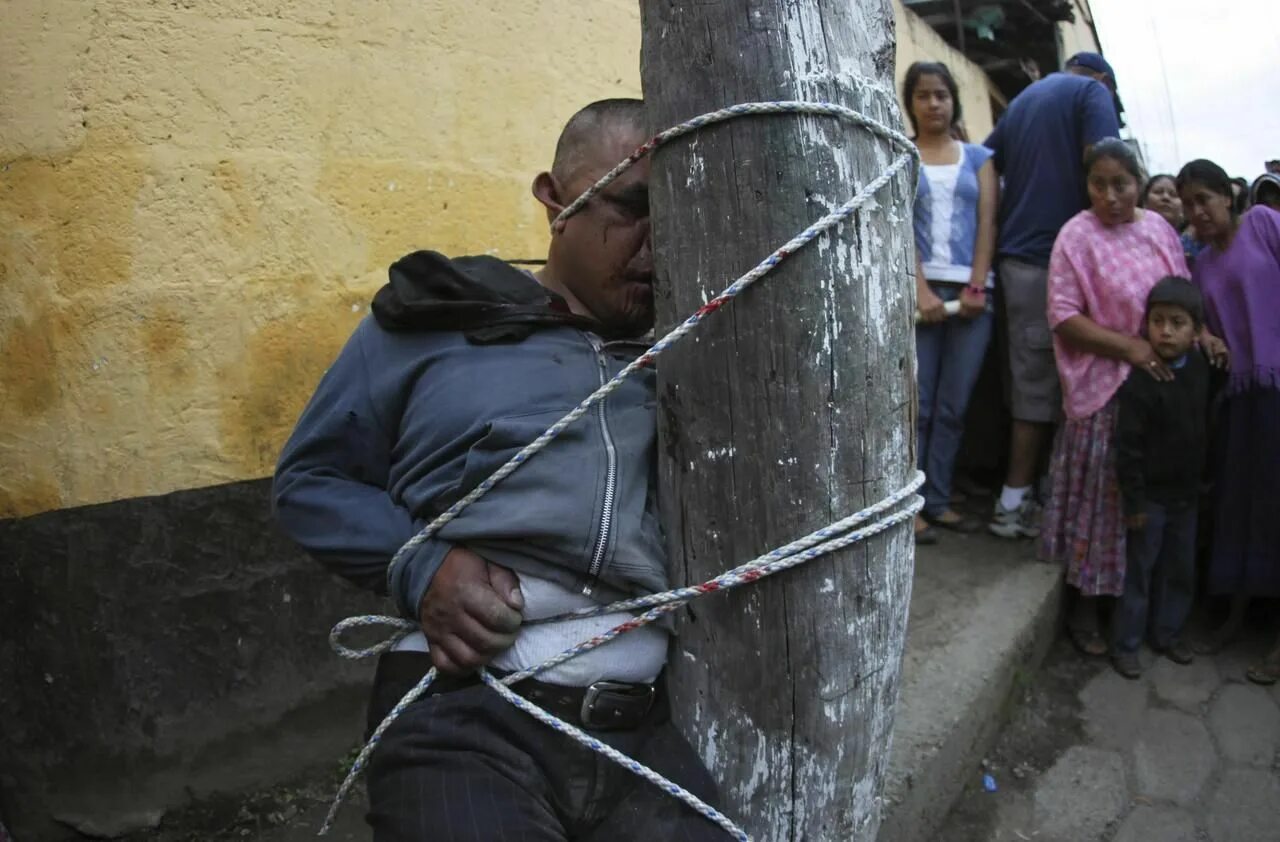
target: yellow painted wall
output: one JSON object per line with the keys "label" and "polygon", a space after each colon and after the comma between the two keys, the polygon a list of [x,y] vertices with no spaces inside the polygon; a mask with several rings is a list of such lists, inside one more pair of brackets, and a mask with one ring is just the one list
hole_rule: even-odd
{"label": "yellow painted wall", "polygon": [[1081,51],[1100,52],[1101,48],[1090,25],[1094,19],[1088,0],[1074,0],[1075,22],[1061,22],[1057,24],[1061,58],[1064,62],[1073,55]]}
{"label": "yellow painted wall", "polygon": [[[893,0],[897,32],[896,80],[900,98],[902,81],[910,64],[916,61],[943,61],[952,72],[960,89],[964,125],[972,142],[981,143],[990,132],[993,126],[990,98],[991,83],[983,70],[968,60],[959,51],[952,47],[915,13],[906,9],[899,0]],[[904,102],[904,121],[906,115]]]}
{"label": "yellow painted wall", "polygon": [[[0,4],[0,518],[264,476],[323,369],[362,316],[390,261],[412,248],[536,258],[545,252],[545,219],[527,192],[532,175],[548,164],[559,127],[572,111],[594,98],[638,95],[639,18],[635,0],[470,0],[6,0]],[[899,9],[899,74],[916,58],[944,59],[959,76],[970,133],[980,140],[991,127],[983,77],[913,15]]]}
{"label": "yellow painted wall", "polygon": [[0,517],[266,475],[315,382],[363,313],[390,260],[415,247],[526,258],[545,253],[545,220],[528,194],[529,180],[548,163],[559,128],[574,109],[601,96],[638,95],[639,20],[635,0],[509,2],[498,0],[8,0],[0,5]]}

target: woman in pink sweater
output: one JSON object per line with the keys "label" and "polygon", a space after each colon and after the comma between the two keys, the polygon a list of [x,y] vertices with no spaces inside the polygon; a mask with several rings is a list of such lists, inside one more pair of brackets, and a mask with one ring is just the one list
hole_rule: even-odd
{"label": "woman in pink sweater", "polygon": [[1161,381],[1173,375],[1140,332],[1146,299],[1152,287],[1164,276],[1189,276],[1178,235],[1161,215],[1136,207],[1142,178],[1138,161],[1128,146],[1118,139],[1106,139],[1093,146],[1086,160],[1087,185],[1091,207],[1072,218],[1059,233],[1052,252],[1048,284],[1048,321],[1054,332],[1055,357],[1062,384],[1065,419],[1056,436],[1051,465],[1052,491],[1043,516],[1041,556],[1065,566],[1067,583],[1078,592],[1070,624],[1073,642],[1087,655],[1104,655],[1109,650],[1099,628],[1097,596],[1122,594],[1126,564],[1124,519],[1117,482],[1113,438],[1116,421],[1115,395],[1133,367]]}

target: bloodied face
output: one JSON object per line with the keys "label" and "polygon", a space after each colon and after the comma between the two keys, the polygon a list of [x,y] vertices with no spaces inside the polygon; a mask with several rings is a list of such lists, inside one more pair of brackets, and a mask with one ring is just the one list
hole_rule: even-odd
{"label": "bloodied face", "polygon": [[[549,267],[554,265],[555,278],[544,278],[611,331],[623,335],[639,335],[653,326],[653,265],[648,186],[650,164],[647,158],[640,160],[572,216],[553,224]],[[595,142],[585,146],[573,159],[573,165],[558,173],[544,173],[533,188],[553,218],[646,139],[640,127],[620,123],[602,128]]]}

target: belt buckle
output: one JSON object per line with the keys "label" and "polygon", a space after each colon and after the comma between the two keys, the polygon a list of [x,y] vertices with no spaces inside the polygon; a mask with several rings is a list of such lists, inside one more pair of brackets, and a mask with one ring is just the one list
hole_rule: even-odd
{"label": "belt buckle", "polygon": [[587,687],[584,694],[580,715],[583,726],[596,730],[615,730],[635,727],[652,706],[657,692],[653,685],[627,683],[612,681],[599,681]]}

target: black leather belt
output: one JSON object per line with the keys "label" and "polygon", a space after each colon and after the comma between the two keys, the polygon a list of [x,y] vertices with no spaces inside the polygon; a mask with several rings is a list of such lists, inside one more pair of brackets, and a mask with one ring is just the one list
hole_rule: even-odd
{"label": "black leather belt", "polygon": [[[658,707],[666,705],[665,694],[661,692],[661,678],[658,684],[642,684],[612,681],[599,681],[587,687],[560,686],[527,678],[511,686],[512,691],[569,723],[592,730],[624,730],[639,727]],[[389,687],[395,698],[387,700],[392,704],[425,674],[431,665],[429,654],[416,652],[391,652],[383,655],[378,666],[379,681],[386,680],[402,686]],[[441,694],[474,686],[480,682],[478,674],[461,676],[439,676],[429,689],[427,695]],[[511,673],[491,668],[490,674],[500,678]]]}
{"label": "black leather belt", "polygon": [[620,730],[638,727],[653,708],[657,694],[655,686],[650,684],[639,684],[611,681],[599,681],[585,688],[564,688],[539,682],[529,688],[522,688],[523,681],[511,687],[515,692],[536,703],[563,719],[593,730]]}
{"label": "black leather belt", "polygon": [[654,706],[658,694],[655,685],[608,681],[601,681],[584,688],[565,687],[527,679],[510,686],[514,692],[570,723],[592,730],[622,730],[635,728],[642,724]]}

